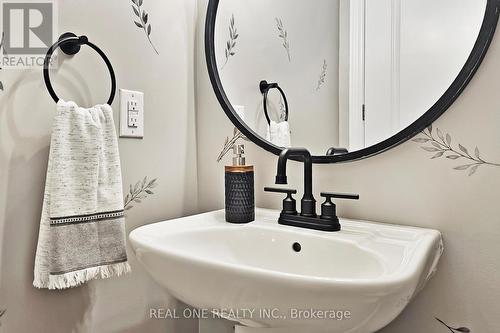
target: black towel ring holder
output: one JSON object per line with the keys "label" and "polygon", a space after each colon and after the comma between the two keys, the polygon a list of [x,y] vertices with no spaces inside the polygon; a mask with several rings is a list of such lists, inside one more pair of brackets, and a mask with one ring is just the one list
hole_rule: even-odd
{"label": "black towel ring holder", "polygon": [[271,121],[269,115],[268,116],[267,103],[267,99],[269,90],[275,88],[279,91],[283,98],[285,106],[285,121],[288,121],[288,117],[289,113],[288,104],[286,97],[283,90],[282,90],[277,83],[269,83],[265,80],[262,80],[259,85],[260,90],[263,95],[263,103],[264,113],[267,121],[270,126]]}
{"label": "black towel ring holder", "polygon": [[109,60],[102,50],[88,40],[87,36],[76,36],[74,33],[66,32],[59,37],[58,41],[49,48],[45,57],[43,68],[43,73],[45,84],[49,93],[56,103],[60,100],[52,87],[50,80],[49,72],[50,60],[54,51],[59,47],[66,55],[73,55],[79,52],[82,45],[87,45],[96,51],[103,59],[109,71],[111,78],[111,93],[107,102],[108,106],[112,104],[116,91],[116,80],[113,68]]}

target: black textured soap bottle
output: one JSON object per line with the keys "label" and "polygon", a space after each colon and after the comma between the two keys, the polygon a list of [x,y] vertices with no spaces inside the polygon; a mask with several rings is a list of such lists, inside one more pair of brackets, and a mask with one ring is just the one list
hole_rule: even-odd
{"label": "black textured soap bottle", "polygon": [[227,222],[234,223],[247,223],[255,220],[254,181],[254,167],[250,165],[245,165],[244,149],[244,145],[240,144],[233,146],[233,152],[234,154],[232,166],[225,166],[225,217]]}

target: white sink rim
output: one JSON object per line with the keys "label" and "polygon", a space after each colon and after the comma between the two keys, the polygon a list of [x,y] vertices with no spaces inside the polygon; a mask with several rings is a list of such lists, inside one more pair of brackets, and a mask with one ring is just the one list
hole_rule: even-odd
{"label": "white sink rim", "polygon": [[[174,220],[184,224],[176,225],[167,225],[176,222],[170,221],[157,222],[137,228],[130,233],[129,237],[134,249],[139,245],[155,251],[162,251],[163,255],[177,257],[201,266],[212,266],[222,269],[232,270],[236,269],[251,275],[264,275],[268,278],[281,279],[285,278],[292,282],[309,282],[319,286],[332,287],[339,285],[356,288],[371,286],[371,287],[378,288],[395,284],[400,284],[411,279],[421,267],[409,264],[415,260],[422,261],[427,254],[425,243],[430,243],[437,238],[441,239],[441,233],[436,230],[416,227],[346,219],[339,219],[343,229],[339,232],[327,232],[281,225],[276,222],[279,212],[274,210],[256,208],[259,213],[264,213],[267,218],[254,221],[244,225],[231,224],[224,221],[209,219],[188,223],[187,220],[196,217],[201,218],[205,215],[217,213],[223,217],[223,210],[179,218]],[[163,245],[159,246],[148,241],[149,231],[158,228],[165,232],[169,232],[171,237],[182,233],[201,232],[215,228],[241,230],[254,227],[265,230],[274,231],[282,230],[296,233],[298,237],[305,234],[317,237],[330,239],[349,232],[357,232],[361,229],[374,228],[377,232],[367,230],[363,232],[370,233],[374,238],[377,233],[391,230],[396,232],[401,230],[408,231],[412,230],[419,238],[418,242],[413,242],[412,253],[405,253],[404,263],[400,266],[398,270],[389,275],[384,273],[380,277],[372,278],[356,279],[302,275],[266,269],[245,264],[226,263],[216,259],[199,258],[184,251]],[[379,254],[368,248],[361,247],[362,250],[379,258]],[[433,267],[426,277],[427,280],[436,268]],[[268,216],[276,215],[276,221]],[[348,242],[342,238],[341,242]]]}

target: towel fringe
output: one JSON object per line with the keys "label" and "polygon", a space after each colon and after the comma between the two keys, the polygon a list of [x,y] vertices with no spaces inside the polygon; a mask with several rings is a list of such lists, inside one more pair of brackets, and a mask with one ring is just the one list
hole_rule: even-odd
{"label": "towel fringe", "polygon": [[49,275],[48,279],[43,279],[39,276],[35,275],[33,285],[38,288],[59,289],[64,289],[78,286],[90,280],[97,279],[103,279],[121,275],[130,272],[131,268],[128,262],[122,262],[113,264],[87,268],[58,275]]}

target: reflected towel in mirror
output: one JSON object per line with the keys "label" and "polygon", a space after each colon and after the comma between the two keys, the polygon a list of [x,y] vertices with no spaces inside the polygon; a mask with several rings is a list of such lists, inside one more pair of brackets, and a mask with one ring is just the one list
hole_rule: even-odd
{"label": "reflected towel in mirror", "polygon": [[288,121],[284,121],[277,123],[271,119],[267,132],[266,136],[266,140],[272,143],[277,146],[286,148],[291,147],[291,137],[289,125]]}

